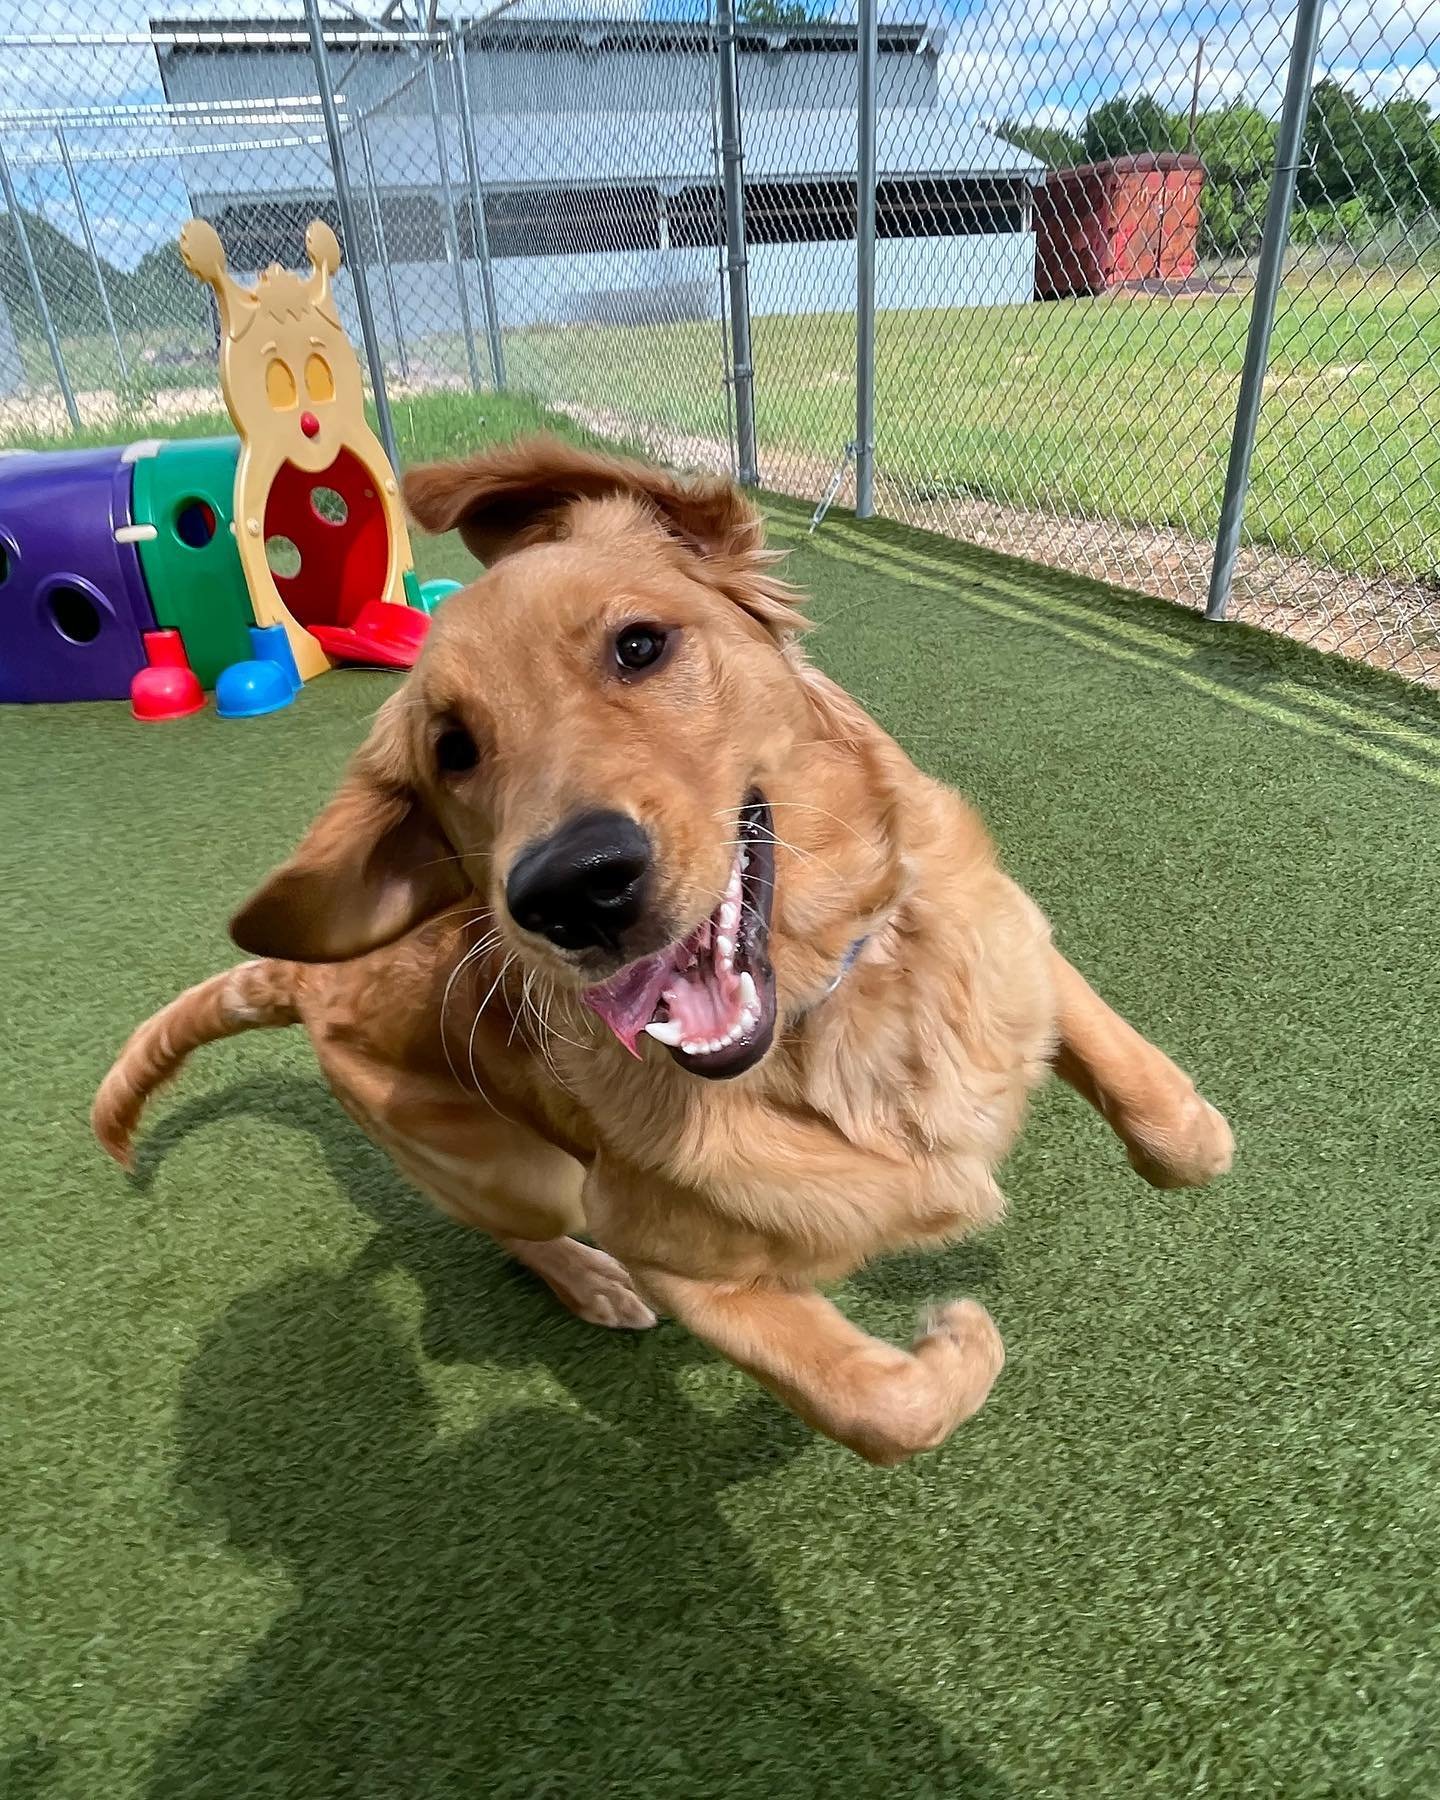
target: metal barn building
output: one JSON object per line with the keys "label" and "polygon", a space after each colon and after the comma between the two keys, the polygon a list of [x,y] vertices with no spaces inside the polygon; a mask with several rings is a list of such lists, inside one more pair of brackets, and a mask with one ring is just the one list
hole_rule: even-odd
{"label": "metal barn building", "polygon": [[[403,318],[444,333],[481,319],[487,285],[503,328],[588,321],[642,323],[717,316],[722,229],[713,107],[714,57],[708,27],[657,21],[500,19],[462,28],[463,83],[402,45],[333,51],[359,211],[391,272],[388,310],[376,302],[381,331]],[[1033,188],[1045,171],[1037,160],[942,106],[938,74],[943,32],[907,24],[880,28],[877,301],[882,308],[1028,302],[1034,286]],[[856,27],[815,25],[739,29],[739,61],[753,314],[805,314],[849,306],[854,277]],[[183,165],[194,211],[214,221],[237,269],[299,261],[305,220],[334,213],[324,141],[300,137],[243,152],[203,149],[214,120],[176,129],[191,151]],[[254,20],[208,20],[203,42],[187,42],[180,21],[151,21],[167,101],[227,107],[314,92],[308,48],[293,26]],[[478,170],[471,185],[455,109],[468,89]],[[467,287],[463,302],[453,270],[457,254]],[[478,231],[473,194],[481,195],[483,231]]]}

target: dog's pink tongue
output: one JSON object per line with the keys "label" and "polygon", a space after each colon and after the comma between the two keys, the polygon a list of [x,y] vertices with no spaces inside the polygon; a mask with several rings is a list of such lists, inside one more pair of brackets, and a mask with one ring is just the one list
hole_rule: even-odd
{"label": "dog's pink tongue", "polygon": [[582,997],[585,1004],[601,1018],[627,1050],[638,1058],[637,1039],[652,1017],[663,988],[674,967],[671,953],[662,952],[628,965],[607,981],[584,990]]}

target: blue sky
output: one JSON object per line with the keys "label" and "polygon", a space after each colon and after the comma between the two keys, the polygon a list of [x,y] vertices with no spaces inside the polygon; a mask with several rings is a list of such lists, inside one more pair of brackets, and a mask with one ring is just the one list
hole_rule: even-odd
{"label": "blue sky", "polygon": [[[1074,124],[1098,101],[1114,93],[1147,90],[1177,108],[1188,103],[1198,38],[1205,37],[1200,96],[1205,106],[1245,97],[1272,111],[1279,104],[1292,13],[1290,5],[1120,0],[957,0],[924,13],[903,4],[887,7],[884,17],[929,17],[946,30],[943,76],[948,102],[982,123],[1009,117]],[[163,153],[174,142],[162,121],[115,114],[108,122],[70,131],[88,211],[103,254],[130,267],[147,248],[173,238],[188,211],[179,163]],[[1440,103],[1440,0],[1403,0],[1392,6],[1333,0],[1326,10],[1319,71],[1336,76],[1371,100],[1405,92]],[[6,110],[61,105],[141,105],[161,99],[154,56],[146,45],[0,49],[8,74]],[[0,36],[83,30],[92,25],[110,32],[144,34],[149,6],[137,0],[95,6],[89,18],[69,0],[0,0]],[[48,129],[18,130],[10,124],[3,139],[26,204],[40,203],[51,222],[78,239],[76,214]],[[699,0],[527,0],[515,12],[695,18]],[[198,20],[238,14],[244,8],[221,3],[162,5],[153,10],[182,11]],[[146,151],[115,163],[98,160],[97,152]],[[854,18],[853,0],[838,0],[833,17]],[[268,4],[264,13],[300,16],[295,6]],[[296,150],[310,169],[315,152]]]}

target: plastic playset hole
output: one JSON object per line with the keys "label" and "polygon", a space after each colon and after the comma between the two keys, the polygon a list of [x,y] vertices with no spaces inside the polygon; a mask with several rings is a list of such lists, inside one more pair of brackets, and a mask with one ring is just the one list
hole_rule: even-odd
{"label": "plastic playset hole", "polygon": [[174,527],[177,538],[186,546],[197,549],[203,548],[213,540],[217,526],[216,516],[212,507],[201,498],[189,498],[182,502],[176,513]]}
{"label": "plastic playset hole", "polygon": [[69,586],[59,586],[52,591],[47,601],[48,610],[56,630],[71,643],[82,645],[94,642],[100,634],[102,626],[100,610],[92,599],[80,589]]}
{"label": "plastic playset hole", "polygon": [[319,518],[327,523],[338,525],[344,524],[348,517],[348,506],[342,495],[334,489],[326,486],[317,486],[311,492],[310,500],[312,509]]}
{"label": "plastic playset hole", "polygon": [[267,563],[273,575],[282,579],[292,579],[299,574],[301,566],[301,555],[298,547],[291,538],[281,535],[272,535],[266,539],[265,548]]}

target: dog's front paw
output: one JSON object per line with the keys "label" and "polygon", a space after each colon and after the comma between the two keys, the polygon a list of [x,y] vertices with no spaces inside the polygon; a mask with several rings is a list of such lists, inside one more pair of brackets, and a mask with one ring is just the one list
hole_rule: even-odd
{"label": "dog's front paw", "polygon": [[1192,1092],[1183,1107],[1163,1123],[1152,1121],[1126,1134],[1128,1157],[1133,1168],[1154,1188],[1169,1189],[1204,1186],[1230,1170],[1234,1149],[1233,1133],[1225,1117],[1196,1092]]}
{"label": "dog's front paw", "polygon": [[948,1402],[946,1433],[980,1408],[1005,1364],[1004,1343],[986,1308],[973,1299],[957,1299],[937,1305],[927,1313],[913,1347],[915,1355],[939,1376]]}
{"label": "dog's front paw", "polygon": [[944,1339],[962,1353],[968,1362],[977,1362],[988,1369],[992,1380],[1002,1371],[1005,1358],[1003,1341],[987,1309],[975,1299],[961,1298],[936,1304],[924,1315],[915,1348],[932,1339]]}

